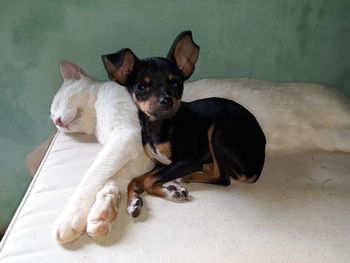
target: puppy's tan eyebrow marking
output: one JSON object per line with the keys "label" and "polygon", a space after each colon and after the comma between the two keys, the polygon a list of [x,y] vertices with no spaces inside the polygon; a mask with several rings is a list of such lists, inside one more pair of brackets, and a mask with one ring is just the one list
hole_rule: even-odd
{"label": "puppy's tan eyebrow marking", "polygon": [[148,84],[150,83],[151,79],[148,77],[144,77],[144,82]]}
{"label": "puppy's tan eyebrow marking", "polygon": [[169,80],[173,80],[174,76],[171,74],[169,74],[168,77]]}

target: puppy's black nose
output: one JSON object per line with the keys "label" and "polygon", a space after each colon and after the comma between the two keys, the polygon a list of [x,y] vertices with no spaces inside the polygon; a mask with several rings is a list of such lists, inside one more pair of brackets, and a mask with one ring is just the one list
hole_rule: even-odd
{"label": "puppy's black nose", "polygon": [[173,105],[173,101],[171,97],[163,97],[159,98],[159,104],[163,107],[171,107]]}

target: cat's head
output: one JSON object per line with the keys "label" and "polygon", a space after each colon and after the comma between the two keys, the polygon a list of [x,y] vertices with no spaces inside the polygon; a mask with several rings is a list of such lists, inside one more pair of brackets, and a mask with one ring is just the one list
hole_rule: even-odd
{"label": "cat's head", "polygon": [[61,75],[62,75],[64,81],[57,93],[55,95],[51,105],[51,118],[57,129],[66,132],[75,132],[92,133],[95,131],[96,121],[96,116],[94,106],[96,98],[96,93],[90,85],[95,81],[88,76],[81,68],[72,62],[62,61],[59,66]]}

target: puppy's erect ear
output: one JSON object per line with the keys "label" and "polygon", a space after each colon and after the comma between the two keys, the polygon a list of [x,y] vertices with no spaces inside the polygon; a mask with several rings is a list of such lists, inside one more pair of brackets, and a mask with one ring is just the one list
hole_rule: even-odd
{"label": "puppy's erect ear", "polygon": [[177,66],[182,72],[185,78],[188,79],[194,71],[195,67],[195,63],[197,62],[199,55],[199,51],[200,47],[196,44],[194,42],[192,38],[192,31],[184,31],[178,35],[173,44],[167,56],[167,58],[175,62]]}
{"label": "puppy's erect ear", "polygon": [[133,53],[130,49],[123,49],[113,54],[101,55],[106,71],[107,69],[109,79],[116,81],[121,84],[124,85],[126,82],[128,77],[132,72],[138,59]]}
{"label": "puppy's erect ear", "polygon": [[86,74],[83,69],[82,69],[77,65],[71,62],[67,61],[61,61],[59,65],[60,73],[61,71],[61,76],[63,77],[64,81],[71,80],[77,80],[81,79],[82,76],[86,75]]}

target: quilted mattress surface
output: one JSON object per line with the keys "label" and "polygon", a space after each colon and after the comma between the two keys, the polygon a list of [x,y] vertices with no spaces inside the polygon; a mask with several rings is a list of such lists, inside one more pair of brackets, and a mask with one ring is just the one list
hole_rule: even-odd
{"label": "quilted mattress surface", "polygon": [[62,210],[87,169],[93,161],[101,147],[91,136],[80,134],[71,136],[58,132],[47,153],[9,227],[0,245],[0,263],[21,262],[32,263],[47,262],[117,262],[121,263],[144,262],[277,262],[349,262],[350,256],[350,155],[341,153],[310,152],[295,154],[271,154],[267,156],[264,171],[259,181],[252,185],[234,183],[228,187],[200,184],[186,185],[192,196],[191,202],[177,203],[145,195],[145,205],[142,215],[135,220],[130,219],[125,210],[125,198],[121,204],[117,220],[112,231],[102,240],[93,240],[85,234],[75,242],[62,246],[53,239],[52,232],[53,221]]}

